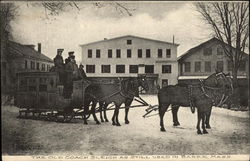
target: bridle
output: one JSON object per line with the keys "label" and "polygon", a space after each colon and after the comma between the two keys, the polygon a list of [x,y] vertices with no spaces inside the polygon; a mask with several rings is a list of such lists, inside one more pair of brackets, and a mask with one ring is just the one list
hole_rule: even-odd
{"label": "bridle", "polygon": [[[224,86],[220,87],[212,87],[205,85],[204,84],[203,80],[200,79],[200,82],[202,93],[203,91],[202,95],[204,95],[212,100],[214,106],[220,106],[226,102],[229,97],[233,92],[233,87],[231,78],[228,80],[230,81],[230,85],[232,92],[230,95],[226,95],[225,96],[225,92],[224,92],[219,100],[220,100],[217,105],[214,97],[214,96],[209,95],[207,91],[204,89],[209,89],[214,91],[215,90],[225,90],[225,87]],[[223,81],[226,81],[227,78],[224,73],[217,73],[215,76],[216,84],[218,84],[219,79],[223,79]]]}

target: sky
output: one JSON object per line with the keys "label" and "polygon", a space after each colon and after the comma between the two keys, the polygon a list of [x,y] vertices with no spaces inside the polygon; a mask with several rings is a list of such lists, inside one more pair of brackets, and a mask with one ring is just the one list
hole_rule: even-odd
{"label": "sky", "polygon": [[15,41],[24,44],[33,44],[42,43],[42,53],[51,58],[55,57],[57,48],[65,48],[64,57],[66,59],[68,51],[75,51],[76,58],[78,62],[81,60],[81,50],[79,45],[96,41],[102,40],[105,38],[112,38],[127,35],[132,35],[159,40],[170,42],[173,42],[173,34],[175,38],[175,43],[179,44],[177,55],[181,55],[191,48],[211,38],[211,31],[203,22],[199,14],[195,9],[193,2],[158,2],[148,1],[146,2],[119,2],[124,6],[131,10],[132,16],[118,10],[109,2],[100,2],[102,7],[97,7],[94,2],[76,2],[79,4],[80,10],[79,10],[74,7],[68,7],[58,14],[53,16],[46,14],[45,10],[38,2],[18,2],[14,3],[18,6],[18,15],[15,20],[11,22],[13,37]]}

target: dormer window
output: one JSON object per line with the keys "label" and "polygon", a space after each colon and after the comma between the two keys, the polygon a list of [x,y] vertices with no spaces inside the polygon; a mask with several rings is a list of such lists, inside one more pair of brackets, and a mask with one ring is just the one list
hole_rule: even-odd
{"label": "dormer window", "polygon": [[131,45],[132,44],[132,40],[127,40],[127,45]]}

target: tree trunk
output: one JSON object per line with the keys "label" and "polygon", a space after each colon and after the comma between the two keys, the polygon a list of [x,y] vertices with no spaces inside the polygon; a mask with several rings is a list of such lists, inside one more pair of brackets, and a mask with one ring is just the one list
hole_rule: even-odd
{"label": "tree trunk", "polygon": [[232,70],[233,83],[234,87],[238,87],[238,83],[237,76],[238,70],[234,67]]}

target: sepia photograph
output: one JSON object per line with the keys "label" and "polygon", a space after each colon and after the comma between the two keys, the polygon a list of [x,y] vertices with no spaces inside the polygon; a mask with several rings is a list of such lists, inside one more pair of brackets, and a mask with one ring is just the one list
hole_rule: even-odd
{"label": "sepia photograph", "polygon": [[1,34],[1,117],[2,161],[78,161],[105,160],[175,160],[188,161],[195,160],[218,161],[248,161],[250,156],[249,87],[249,1],[66,1],[25,1],[0,1],[1,13],[0,26]]}

